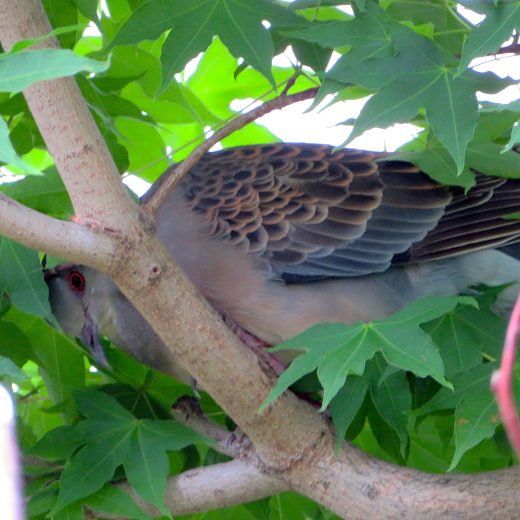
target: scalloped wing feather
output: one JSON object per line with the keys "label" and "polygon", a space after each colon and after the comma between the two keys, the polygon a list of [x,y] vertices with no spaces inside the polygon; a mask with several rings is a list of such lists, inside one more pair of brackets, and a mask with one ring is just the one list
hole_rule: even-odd
{"label": "scalloped wing feather", "polygon": [[383,272],[394,262],[415,262],[446,257],[477,249],[509,243],[520,237],[520,222],[503,220],[504,215],[520,211],[520,181],[491,178],[479,174],[477,184],[466,197],[461,189],[440,185],[411,164],[398,160],[398,156],[347,149],[334,152],[331,146],[281,143],[227,149],[206,155],[190,172],[180,185],[188,205],[198,215],[210,238],[220,239],[268,262],[274,278],[295,281],[328,277],[347,277]]}

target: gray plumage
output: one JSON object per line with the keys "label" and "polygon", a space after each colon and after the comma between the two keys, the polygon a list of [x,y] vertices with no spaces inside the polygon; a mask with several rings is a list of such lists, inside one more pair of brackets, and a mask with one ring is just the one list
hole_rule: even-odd
{"label": "gray plumage", "polygon": [[[326,145],[276,144],[234,148],[206,155],[175,188],[159,209],[156,218],[157,233],[174,258],[211,304],[241,327],[273,346],[318,322],[352,322],[383,318],[424,295],[456,294],[474,284],[499,285],[520,279],[520,261],[496,249],[520,241],[520,221],[502,218],[520,211],[520,181],[477,175],[477,185],[465,195],[462,189],[438,184],[414,166],[391,155],[345,149],[335,153]],[[65,333],[79,337],[103,361],[95,335],[99,333],[142,362],[185,381],[190,377],[180,365],[171,362],[167,348],[113,282],[89,267],[66,264],[46,273],[53,312]],[[496,307],[506,313],[518,291],[513,287],[503,292]],[[172,169],[168,170],[140,201],[146,204]],[[85,285],[78,290],[71,281],[71,273],[80,273]]]}

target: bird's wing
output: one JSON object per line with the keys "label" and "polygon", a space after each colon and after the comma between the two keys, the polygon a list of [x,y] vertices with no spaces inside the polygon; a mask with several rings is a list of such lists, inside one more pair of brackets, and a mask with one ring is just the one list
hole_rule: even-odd
{"label": "bird's wing", "polygon": [[491,177],[477,173],[475,186],[466,195],[462,188],[452,188],[453,198],[436,227],[421,241],[412,245],[406,253],[395,257],[394,261],[416,262],[439,259],[485,248],[500,248],[520,241],[520,220],[509,217],[520,212],[520,180]]}
{"label": "bird's wing", "polygon": [[[326,145],[288,144],[280,143],[227,149],[205,155],[182,181],[181,188],[191,209],[198,214],[211,239],[226,241],[247,253],[263,258],[270,265],[272,277],[289,281],[300,281],[331,277],[357,276],[385,271],[396,258],[399,262],[416,261],[447,256],[482,247],[471,241],[470,235],[479,235],[486,247],[520,234],[520,223],[502,220],[504,212],[520,211],[520,184],[515,184],[516,193],[509,198],[506,180],[481,176],[476,187],[465,198],[462,191],[435,182],[413,165],[384,154],[347,149],[332,153],[332,148]],[[488,205],[491,215],[487,220],[478,216]],[[467,221],[470,230],[461,231]],[[495,231],[502,224],[504,233]]]}

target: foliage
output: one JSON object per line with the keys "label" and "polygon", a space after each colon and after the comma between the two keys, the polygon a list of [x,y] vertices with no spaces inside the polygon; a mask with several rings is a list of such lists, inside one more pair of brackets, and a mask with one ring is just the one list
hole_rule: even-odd
{"label": "foliage", "polygon": [[[43,2],[64,50],[52,52],[56,67],[38,51],[19,52],[33,42],[27,42],[0,57],[0,158],[13,172],[27,174],[24,180],[0,186],[0,190],[31,208],[59,218],[68,218],[74,211],[20,90],[30,82],[78,72],[77,81],[121,173],[130,171],[151,182],[172,162],[183,159],[203,137],[208,128],[215,129],[237,114],[229,107],[232,99],[272,99],[292,80],[291,93],[321,84],[318,100],[337,92],[334,102],[357,97],[360,91],[374,94],[356,121],[349,140],[368,129],[412,120],[427,129],[407,147],[405,157],[441,181],[471,188],[476,171],[504,177],[520,176],[520,155],[510,149],[520,141],[520,102],[504,106],[477,102],[476,91],[495,93],[514,83],[490,73],[482,74],[467,67],[473,58],[493,53],[520,27],[520,2],[464,1],[464,5],[487,16],[476,28],[459,15],[450,0],[353,2],[354,17],[334,8],[344,1],[298,0],[292,4],[253,0],[106,0],[110,14],[98,10],[98,0]],[[167,377],[142,366],[115,349],[107,350],[113,372],[91,371],[83,346],[46,325],[51,319],[38,254],[3,238],[0,244],[0,357],[0,368],[4,384],[15,382],[20,442],[25,451],[59,463],[54,471],[38,471],[27,489],[29,518],[82,518],[82,502],[101,512],[147,518],[130,496],[106,483],[114,477],[126,476],[140,496],[161,508],[166,475],[218,460],[198,435],[168,420],[170,403],[190,389]],[[480,290],[475,300],[450,298],[420,301],[389,319],[369,324],[318,326],[283,346],[306,350],[283,375],[273,399],[292,384],[299,391],[318,393],[330,408],[340,442],[345,436],[374,455],[430,472],[491,470],[506,467],[513,462],[489,387],[490,375],[500,354],[505,322],[490,311],[497,290]],[[330,513],[308,500],[287,494],[205,515],[239,518],[331,518]],[[258,123],[254,123],[222,141],[224,146],[275,141],[276,137]],[[303,68],[272,67],[273,55],[283,52],[290,45]],[[202,407],[224,424],[223,414],[209,396],[203,394]],[[195,72],[189,78],[183,69],[199,52],[203,52]],[[98,26],[102,36],[90,36],[82,30],[90,19]],[[343,55],[329,71],[326,66],[333,50]]]}

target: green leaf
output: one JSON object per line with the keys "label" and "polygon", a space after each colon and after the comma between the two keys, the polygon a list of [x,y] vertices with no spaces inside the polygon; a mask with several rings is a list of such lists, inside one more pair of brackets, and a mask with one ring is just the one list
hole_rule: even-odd
{"label": "green leaf", "polygon": [[475,131],[474,142],[484,142],[495,141],[499,139],[503,140],[509,132],[518,119],[520,112],[520,99],[507,105],[488,103],[484,102],[480,116],[480,120]]}
{"label": "green leaf", "polygon": [[77,81],[90,109],[94,111],[106,122],[109,118],[114,120],[118,117],[123,117],[143,122],[152,125],[156,124],[154,119],[148,115],[144,115],[140,109],[132,102],[117,95],[113,94],[108,94],[97,88],[94,83],[80,76]]}
{"label": "green leaf", "polygon": [[334,48],[350,46],[349,51],[342,56],[338,62],[339,70],[347,66],[352,66],[366,59],[382,56],[392,57],[392,44],[385,23],[381,23],[378,17],[386,18],[386,14],[375,7],[371,7],[369,12],[360,13],[352,20],[347,21],[341,20],[311,24],[307,27],[283,32],[285,34],[308,41],[317,43],[323,47]]}
{"label": "green leaf", "polygon": [[144,70],[141,74],[124,77],[116,77],[110,76],[110,71],[101,77],[97,76],[91,79],[92,83],[96,86],[96,88],[108,94],[115,94],[120,93],[127,86],[135,82],[138,82],[146,73]]}
{"label": "green leaf", "polygon": [[[454,453],[453,442],[447,446],[441,439],[436,420],[439,418],[428,417],[419,425],[417,429],[410,431],[410,451],[407,460],[407,466],[415,468],[424,468],[424,470],[433,473],[445,473],[448,469]],[[453,431],[453,425],[451,429]]]}
{"label": "green leaf", "polygon": [[31,497],[27,505],[26,512],[31,517],[44,513],[48,511],[53,507],[57,500],[58,490],[54,489],[44,489]]}
{"label": "green leaf", "polygon": [[41,37],[37,38],[20,40],[14,43],[11,49],[8,54],[13,54],[28,48],[37,43],[44,41],[49,38],[55,36],[78,30],[82,31],[88,27],[88,24],[77,24],[73,25],[60,27],[54,30],[50,33]]}
{"label": "green leaf", "polygon": [[412,142],[405,145],[399,155],[399,160],[409,161],[417,166],[435,180],[445,184],[464,187],[467,191],[475,185],[475,172],[506,178],[518,178],[520,174],[520,154],[512,151],[506,153],[503,146],[490,141],[499,137],[503,130],[510,128],[511,113],[508,117],[502,113],[490,118],[490,114],[484,115],[477,126],[474,138],[468,143],[464,170],[459,174],[456,165],[448,150],[436,138],[425,142],[422,136]]}
{"label": "green leaf", "polygon": [[337,435],[337,440],[335,452],[336,457],[347,431],[359,410],[365,398],[366,392],[371,382],[372,376],[367,369],[362,376],[358,376],[352,375],[348,376],[344,385],[332,399],[329,406]]}
{"label": "green leaf", "polygon": [[141,86],[135,83],[132,83],[124,88],[122,95],[133,102],[142,110],[159,122],[175,124],[182,124],[196,122],[202,123],[203,120],[216,122],[220,120],[210,113],[204,106],[200,106],[200,111],[192,105],[188,99],[189,94],[188,90],[174,81],[172,81],[166,90],[159,96],[154,99],[146,95]]}
{"label": "green leaf", "polygon": [[503,146],[493,143],[485,143],[473,142],[468,145],[467,156],[468,166],[474,169],[478,166],[478,171],[485,174],[507,178],[520,178],[520,154],[513,151],[505,152]]}
{"label": "green leaf", "polygon": [[0,321],[0,355],[10,358],[18,367],[22,367],[30,358],[39,365],[41,362],[31,347],[31,344],[28,337],[15,325],[4,321]]}
{"label": "green leaf", "polygon": [[[358,118],[348,141],[349,142],[367,130],[374,127],[386,128],[392,124],[408,122],[421,108],[425,108],[428,120],[438,139],[442,142],[456,162],[458,172],[462,172],[464,165],[465,149],[472,136],[478,120],[478,105],[474,87],[461,77],[459,81],[454,79],[453,74],[444,64],[432,49],[420,49],[426,54],[430,54],[430,58],[422,71],[413,70],[406,65],[416,60],[411,56],[403,56],[401,74],[387,85],[383,86],[366,105]],[[411,40],[408,44],[412,49],[416,45]],[[423,47],[433,47],[429,43]],[[372,67],[368,63],[364,67]]]}
{"label": "green leaf", "polygon": [[403,455],[403,443],[396,431],[385,419],[373,403],[373,401],[370,397],[366,402],[367,406],[367,417],[372,433],[377,440],[378,450],[382,450],[391,460],[401,465],[405,465],[405,459]]}
{"label": "green leaf", "polygon": [[130,438],[135,425],[132,421],[103,419],[97,420],[90,419],[88,423],[88,427],[85,440],[90,441],[71,460],[64,470],[60,480],[60,490],[57,502],[52,510],[51,515],[56,513],[66,506],[101,489],[105,483],[113,477],[115,469],[122,463],[130,448]]}
{"label": "green leaf", "polygon": [[62,509],[58,512],[53,515],[53,520],[84,520],[83,509],[81,502],[77,502],[68,505]]}
{"label": "green leaf", "polygon": [[499,49],[512,35],[514,30],[518,31],[520,28],[520,4],[517,2],[499,2],[499,3],[486,9],[486,18],[476,27],[471,32],[465,41],[458,75],[463,72],[474,58],[492,54],[496,54]]}
{"label": "green leaf", "polygon": [[512,130],[510,139],[506,146],[502,152],[503,153],[505,153],[511,150],[516,144],[520,143],[520,120],[516,122],[516,123]]}
{"label": "green leaf", "polygon": [[[152,382],[159,376],[158,373],[134,361],[134,366],[140,368],[141,372],[132,382],[138,390],[129,385],[117,384],[105,385],[102,391],[117,399],[118,403],[128,410],[131,410],[133,415],[137,418],[142,419],[166,420],[171,419],[170,407],[170,403],[164,406],[161,405],[150,392]],[[119,372],[120,366],[116,361],[114,369]],[[109,359],[112,367],[112,356]],[[116,349],[111,349],[111,351],[116,351]]]}
{"label": "green leaf", "polygon": [[[57,28],[71,26],[78,23],[79,20],[77,7],[69,0],[41,0],[52,27]],[[68,31],[57,36],[59,42],[62,49],[73,49],[81,34]]]}
{"label": "green leaf", "polygon": [[434,30],[432,36],[433,40],[452,55],[460,55],[465,36],[469,31],[467,21],[454,9],[449,8],[447,4],[441,3],[434,0],[424,0],[421,2],[412,4],[407,1],[392,1],[385,11],[396,20],[412,22],[416,26],[424,24],[433,24]]}
{"label": "green leaf", "polygon": [[[87,390],[81,390],[74,393],[78,408],[88,419],[80,422],[72,427],[64,427],[49,433],[30,451],[50,458],[65,456],[75,451],[79,446],[84,445],[72,458],[62,473],[58,500],[50,514],[55,514],[66,506],[101,489],[108,480],[112,478],[117,467],[123,464],[129,481],[140,496],[156,505],[165,515],[170,516],[163,503],[163,497],[166,486],[166,478],[169,472],[169,461],[165,450],[179,450],[195,442],[212,441],[171,420],[162,421],[138,420],[112,397],[102,392]],[[55,446],[60,444],[60,439],[64,440],[63,446]]]}
{"label": "green leaf", "polygon": [[93,510],[99,512],[122,516],[139,520],[149,520],[150,518],[137,504],[131,495],[120,489],[109,484],[105,484],[101,489],[84,500],[83,503]]}
{"label": "green leaf", "polygon": [[161,82],[161,67],[159,59],[152,54],[140,48],[128,47],[116,48],[111,55],[112,56],[111,65],[108,74],[112,77],[117,78],[127,78],[129,75],[139,77],[136,81],[143,89],[146,95],[153,97],[160,86]]}
{"label": "green leaf", "polygon": [[48,392],[55,404],[64,401],[70,397],[70,392],[74,389],[81,387],[85,384],[85,375],[83,351],[77,346],[76,342],[67,337],[50,327],[40,318],[23,314],[12,307],[4,319],[15,323],[30,341],[34,356],[29,356],[41,363],[41,374],[45,381]]}
{"label": "green leaf", "polygon": [[378,320],[367,324],[359,323],[349,326],[340,323],[316,325],[303,333],[275,347],[272,352],[287,349],[304,349],[306,352],[295,359],[289,367],[280,377],[277,385],[271,392],[267,400],[261,407],[261,411],[299,378],[317,368],[320,381],[324,389],[323,410],[344,384],[348,374],[362,375],[366,363],[376,352],[381,351],[387,362],[402,369],[412,371],[421,378],[429,375],[450,389],[451,385],[444,377],[444,368],[438,349],[429,336],[417,324],[432,320],[451,310],[459,303],[472,303],[474,299],[463,297],[427,297],[408,305],[401,311],[384,320]]}
{"label": "green leaf", "polygon": [[483,440],[465,453],[453,471],[455,473],[470,473],[488,471],[493,471],[509,467],[514,463],[514,459],[510,450],[506,448],[502,449],[499,445],[508,443],[502,438],[506,435],[503,429],[498,429],[492,438]]}
{"label": "green leaf", "polygon": [[[9,138],[16,153],[20,156],[30,153],[35,147],[39,147],[44,145],[44,142],[35,124],[28,118],[24,118],[18,124],[13,127],[9,135]],[[33,169],[37,168],[29,161],[25,157],[24,163]]]}
{"label": "green leaf", "polygon": [[[321,33],[311,29],[304,36],[322,45],[332,43],[331,27],[338,26],[342,29],[336,31],[337,40],[333,43],[354,46],[335,65],[326,76],[347,84],[356,83],[369,88],[379,88],[378,92],[367,102],[356,122],[347,142],[351,141],[368,129],[375,127],[385,128],[391,124],[407,122],[416,115],[421,108],[425,109],[429,124],[455,161],[459,173],[463,170],[466,145],[473,136],[478,117],[477,90],[484,91],[505,88],[510,80],[501,80],[492,74],[478,74],[472,71],[465,71],[462,75],[455,77],[455,60],[429,39],[393,20],[375,3],[369,3],[365,12],[361,13],[352,21],[327,24]],[[359,43],[366,41],[372,35],[373,40],[368,47]]]}
{"label": "green leaf", "polygon": [[439,345],[442,359],[446,368],[446,375],[449,380],[458,373],[465,372],[482,363],[483,351],[490,357],[497,359],[502,349],[507,324],[505,320],[495,315],[489,308],[496,298],[489,293],[477,296],[476,300],[479,304],[479,310],[471,305],[461,305],[437,320],[422,325],[423,329],[431,335],[433,340]]}
{"label": "green leaf", "polygon": [[[383,419],[387,422],[397,435],[400,441],[400,453],[404,458],[407,445],[409,441],[408,436],[408,416],[404,414],[411,409],[412,401],[412,396],[406,373],[403,371],[399,371],[387,377],[384,381],[379,384],[373,384],[371,390],[372,400],[375,407]],[[378,360],[377,355],[374,360]],[[381,370],[381,366],[377,367]]]}
{"label": "green leaf", "polygon": [[497,402],[489,389],[487,391],[475,394],[467,395],[458,403],[456,410],[455,435],[456,435],[456,451],[448,471],[454,470],[464,453],[484,439],[492,437],[496,429],[501,423]]}
{"label": "green leaf", "polygon": [[7,291],[13,304],[22,311],[54,321],[48,300],[48,288],[44,281],[42,269],[37,252],[5,237],[0,237],[0,288]]}
{"label": "green leaf", "polygon": [[120,133],[115,126],[110,123],[107,127],[94,112],[93,116],[112,156],[119,172],[122,174],[128,170],[129,166],[129,159],[127,149],[116,140],[120,137]]}
{"label": "green leaf", "polygon": [[119,118],[116,123],[118,129],[125,138],[120,143],[126,147],[130,161],[129,171],[134,172],[138,171],[141,178],[148,181],[154,181],[162,174],[169,165],[166,159],[166,152],[164,142],[157,130],[149,125],[135,120]]}
{"label": "green leaf", "polygon": [[443,388],[427,403],[418,409],[410,413],[413,415],[420,415],[440,410],[455,408],[462,399],[467,395],[473,395],[489,390],[490,386],[491,375],[494,370],[498,368],[498,363],[486,363],[475,367],[467,371],[457,375],[451,379],[453,386],[453,391],[447,388]]}
{"label": "green leaf", "polygon": [[83,15],[87,17],[87,18],[95,23],[101,31],[100,22],[98,18],[97,12],[98,2],[97,0],[72,0],[77,6]]}
{"label": "green leaf", "polygon": [[0,94],[2,97],[6,96],[6,100],[4,98],[0,104],[0,113],[4,115],[8,115],[12,116],[22,113],[20,112],[30,113],[26,100],[21,92],[13,95],[7,94]]}
{"label": "green leaf", "polygon": [[271,510],[269,506],[270,499],[267,496],[266,498],[254,501],[248,502],[243,504],[243,506],[251,515],[255,520],[271,520]]}
{"label": "green leaf", "polygon": [[101,62],[80,56],[69,50],[44,49],[35,51],[26,51],[13,54],[6,54],[0,55],[0,92],[18,92],[35,82],[73,75],[79,72],[95,73],[107,70],[109,66],[109,61]]}
{"label": "green leaf", "polygon": [[132,2],[122,2],[119,0],[107,0],[107,5],[114,21],[113,23],[117,21],[127,17],[132,11],[140,2],[130,1]]}
{"label": "green leaf", "polygon": [[[31,429],[32,433],[35,437],[40,437],[52,429],[63,425],[63,420],[58,413],[47,413],[48,406],[45,401],[48,396],[44,386],[41,383],[31,390],[36,393],[37,398],[31,401],[18,403],[17,408],[17,414],[25,419],[27,427]],[[30,436],[23,439],[27,446],[35,443],[35,439]],[[26,386],[22,384],[21,386]]]}
{"label": "green leaf", "polygon": [[85,443],[85,433],[81,427],[65,425],[51,430],[47,433],[33,446],[25,452],[28,455],[34,455],[46,459],[66,459],[72,455],[81,445]]}
{"label": "green leaf", "polygon": [[169,461],[165,450],[179,450],[195,442],[202,442],[208,439],[173,421],[156,421],[142,420],[134,431],[131,440],[130,450],[125,460],[124,464],[127,477],[132,486],[140,496],[160,509],[166,516],[171,517],[170,513],[165,508],[163,502],[163,496],[166,489],[166,478],[169,473]]}
{"label": "green leaf", "polygon": [[144,39],[155,40],[168,29],[172,28],[162,47],[161,61],[163,69],[163,77],[159,95],[168,85],[176,72],[180,72],[188,62],[209,46],[214,35],[218,35],[234,56],[240,58],[263,74],[275,86],[271,70],[271,61],[274,51],[274,45],[268,32],[262,25],[263,19],[282,26],[303,26],[307,24],[306,20],[277,5],[260,0],[254,3],[243,0],[194,0],[189,3],[179,0],[151,0],[133,13],[107,48],[107,52],[117,45],[127,45],[137,43]]}
{"label": "green leaf", "polygon": [[13,183],[8,183],[0,185],[0,190],[10,197],[24,205],[42,213],[58,218],[67,218],[73,215],[74,211],[67,191],[55,166],[44,171],[44,176],[31,176]]}
{"label": "green leaf", "polygon": [[[307,497],[291,492],[286,492],[273,496],[270,501],[272,519],[303,520],[318,518],[322,518],[319,506],[313,501]],[[229,516],[226,518],[234,518],[233,516]]]}
{"label": "green leaf", "polygon": [[[234,58],[217,36],[208,49],[203,55],[199,62],[195,73],[188,79],[187,84],[191,92],[195,94],[206,107],[211,107],[211,111],[223,120],[236,113],[230,107],[230,103],[236,99],[262,98],[264,100],[272,99],[277,93],[271,92],[266,95],[271,89],[269,82],[258,71],[248,68],[241,72],[235,80],[234,72],[238,66],[238,60]],[[276,67],[272,71],[278,85],[289,79],[293,73],[292,69],[287,69]],[[302,85],[300,89],[308,88],[315,85],[304,77],[299,76],[291,92],[296,91],[298,86]],[[214,67],[217,62],[219,67]],[[271,139],[276,140],[275,135]]]}
{"label": "green leaf", "polygon": [[476,184],[475,174],[469,168],[467,164],[461,173],[458,172],[457,167],[453,158],[445,147],[439,141],[428,144],[426,148],[410,151],[403,151],[399,157],[402,160],[410,162],[418,167],[432,178],[438,182],[449,185],[460,186],[468,190]]}
{"label": "green leaf", "polygon": [[41,175],[41,171],[27,163],[17,154],[9,137],[9,133],[7,124],[4,120],[0,118],[0,161],[5,163],[14,165],[27,174],[36,175]]}
{"label": "green leaf", "polygon": [[117,421],[128,422],[134,421],[136,417],[123,407],[112,397],[102,392],[85,389],[74,392],[74,397],[81,413],[87,417],[96,418],[100,418]]}
{"label": "green leaf", "polygon": [[332,49],[327,49],[322,47],[317,44],[303,41],[293,40],[295,41],[291,41],[291,45],[296,57],[301,64],[309,66],[316,71],[324,71],[327,67],[332,55]]}
{"label": "green leaf", "polygon": [[10,359],[0,355],[0,377],[4,376],[8,376],[13,379],[18,380],[22,380],[27,378],[27,375],[10,360]]}

